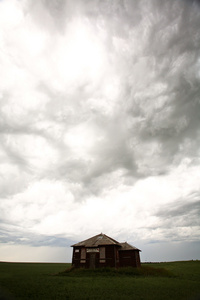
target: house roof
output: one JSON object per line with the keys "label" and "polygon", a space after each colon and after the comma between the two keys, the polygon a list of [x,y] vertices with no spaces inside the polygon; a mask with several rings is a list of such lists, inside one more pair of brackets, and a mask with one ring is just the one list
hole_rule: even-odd
{"label": "house roof", "polygon": [[108,236],[102,233],[100,234],[99,234],[90,238],[73,245],[71,246],[73,247],[77,246],[92,247],[97,247],[101,245],[114,245],[121,246],[120,243]]}
{"label": "house roof", "polygon": [[136,250],[141,251],[141,250],[131,245],[126,242],[122,243],[120,243],[120,244],[122,248],[118,250]]}
{"label": "house roof", "polygon": [[80,242],[73,245],[71,246],[74,247],[82,247],[80,246],[89,247],[97,247],[101,245],[116,245],[122,248],[119,250],[136,250],[141,251],[141,250],[131,245],[126,242],[122,243],[120,243],[112,238],[102,233],[100,234],[99,234],[90,238]]}

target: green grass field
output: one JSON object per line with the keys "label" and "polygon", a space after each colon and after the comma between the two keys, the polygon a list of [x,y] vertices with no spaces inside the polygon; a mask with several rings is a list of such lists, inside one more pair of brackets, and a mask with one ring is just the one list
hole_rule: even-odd
{"label": "green grass field", "polygon": [[109,269],[93,271],[78,271],[64,272],[71,264],[31,263],[0,263],[0,299],[92,299],[156,299],[163,300],[168,299],[173,300],[178,299],[182,299],[200,300],[200,261],[187,261],[185,262],[173,262],[154,264],[142,264],[142,271],[131,270],[130,268],[118,271]]}

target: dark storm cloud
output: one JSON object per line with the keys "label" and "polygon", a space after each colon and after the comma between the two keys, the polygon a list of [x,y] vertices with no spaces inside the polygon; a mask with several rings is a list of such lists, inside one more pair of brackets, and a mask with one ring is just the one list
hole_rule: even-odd
{"label": "dark storm cloud", "polygon": [[73,241],[63,237],[54,235],[52,236],[44,235],[28,234],[26,233],[22,234],[19,229],[19,231],[15,231],[14,235],[13,232],[9,232],[9,230],[0,230],[0,243],[16,244],[21,245],[30,245],[34,247],[50,246],[63,247],[70,247],[73,242]]}
{"label": "dark storm cloud", "polygon": [[159,220],[159,226],[152,228],[153,231],[160,230],[162,234],[163,241],[168,240],[177,241],[184,240],[199,241],[199,228],[200,224],[199,220],[200,212],[200,208],[199,193],[192,193],[194,194],[188,195],[187,199],[179,199],[173,202],[163,206],[157,211],[156,216]]}
{"label": "dark storm cloud", "polygon": [[[113,232],[123,235],[129,233],[137,237],[142,235],[149,240],[159,242],[173,238],[175,241],[189,239],[196,240],[199,233],[199,206],[198,181],[200,132],[199,128],[200,114],[200,7],[197,1],[120,0],[110,1],[89,0],[85,1],[43,0],[38,2],[30,0],[18,2],[14,0],[8,3],[1,1],[2,14],[0,19],[2,31],[0,46],[3,50],[0,58],[0,141],[1,185],[2,237],[2,242],[27,243],[34,245],[64,245],[65,240],[64,236],[79,235],[88,231],[94,222],[96,227],[112,228]],[[99,211],[103,214],[101,224],[95,224]],[[110,223],[110,215],[120,221],[118,225]],[[13,222],[25,230],[13,228]],[[175,196],[170,193],[172,184]],[[105,205],[105,211],[101,211],[101,205]],[[86,218],[88,223],[81,229]]]}
{"label": "dark storm cloud", "polygon": [[168,224],[168,226],[171,222],[171,226],[174,226],[174,222],[178,227],[178,225],[185,226],[199,226],[200,224],[199,218],[200,214],[200,200],[195,201],[193,200],[190,204],[185,201],[183,201],[179,200],[172,204],[168,204],[167,207],[161,209],[157,214],[158,217],[165,220]]}
{"label": "dark storm cloud", "polygon": [[[96,124],[97,134],[100,127],[104,130],[105,136],[103,142],[98,143],[92,154],[96,158],[89,171],[92,175],[104,173],[104,169],[109,171],[115,168],[122,167],[126,169],[131,169],[134,175],[141,176],[161,174],[168,172],[168,165],[174,158],[178,164],[185,152],[193,158],[198,150],[199,136],[198,126],[200,113],[198,64],[200,36],[198,32],[199,20],[199,11],[197,3],[193,1],[189,6],[188,2],[170,1],[163,3],[153,1],[136,3],[128,1],[94,1],[80,2],[72,5],[71,1],[43,1],[39,4],[30,1],[32,7],[31,14],[36,15],[38,21],[45,23],[45,19],[41,16],[48,14],[46,25],[48,29],[53,30],[48,26],[54,21],[60,30],[61,23],[66,25],[69,21],[68,14],[72,18],[75,11],[88,18],[89,25],[93,27],[97,26],[106,32],[105,44],[110,56],[111,62],[115,65],[114,70],[119,73],[121,92],[121,99],[117,99],[120,107],[113,112],[114,116],[100,117],[100,111],[88,110],[87,100],[94,92],[76,91],[68,95],[60,94],[50,101],[45,110],[44,120],[51,118],[56,122],[63,121],[66,132],[72,126],[87,119],[93,119],[90,125]],[[148,156],[141,158],[138,149],[144,148],[144,152],[153,152],[154,165],[153,167]],[[45,134],[49,143],[51,137],[46,128],[40,134]],[[56,136],[55,141],[57,147],[62,147],[62,143]],[[141,44],[134,44],[139,37]],[[118,118],[121,113],[122,119]],[[98,35],[100,30],[96,29]],[[97,94],[101,92],[97,90]]]}

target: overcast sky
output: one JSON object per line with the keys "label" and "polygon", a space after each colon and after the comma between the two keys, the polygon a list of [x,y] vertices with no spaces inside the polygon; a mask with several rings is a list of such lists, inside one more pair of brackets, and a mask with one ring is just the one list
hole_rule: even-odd
{"label": "overcast sky", "polygon": [[70,245],[102,232],[121,242],[126,241],[142,250],[141,256],[143,261],[156,261],[200,259],[200,46],[200,7],[198,2],[182,0],[50,0],[0,0],[0,244],[0,260],[15,261],[71,261],[71,250]]}

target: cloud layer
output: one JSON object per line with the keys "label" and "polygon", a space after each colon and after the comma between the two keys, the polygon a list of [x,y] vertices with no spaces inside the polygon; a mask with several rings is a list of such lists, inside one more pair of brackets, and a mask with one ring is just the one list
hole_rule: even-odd
{"label": "cloud layer", "polygon": [[119,239],[141,242],[198,241],[200,232],[199,215],[200,183],[200,131],[199,127],[200,111],[200,32],[200,8],[197,1],[138,1],[72,1],[54,0],[50,1],[14,0],[1,0],[0,5],[0,176],[1,243],[38,245],[42,239],[42,245],[63,245],[63,240],[79,240],[102,231]]}

